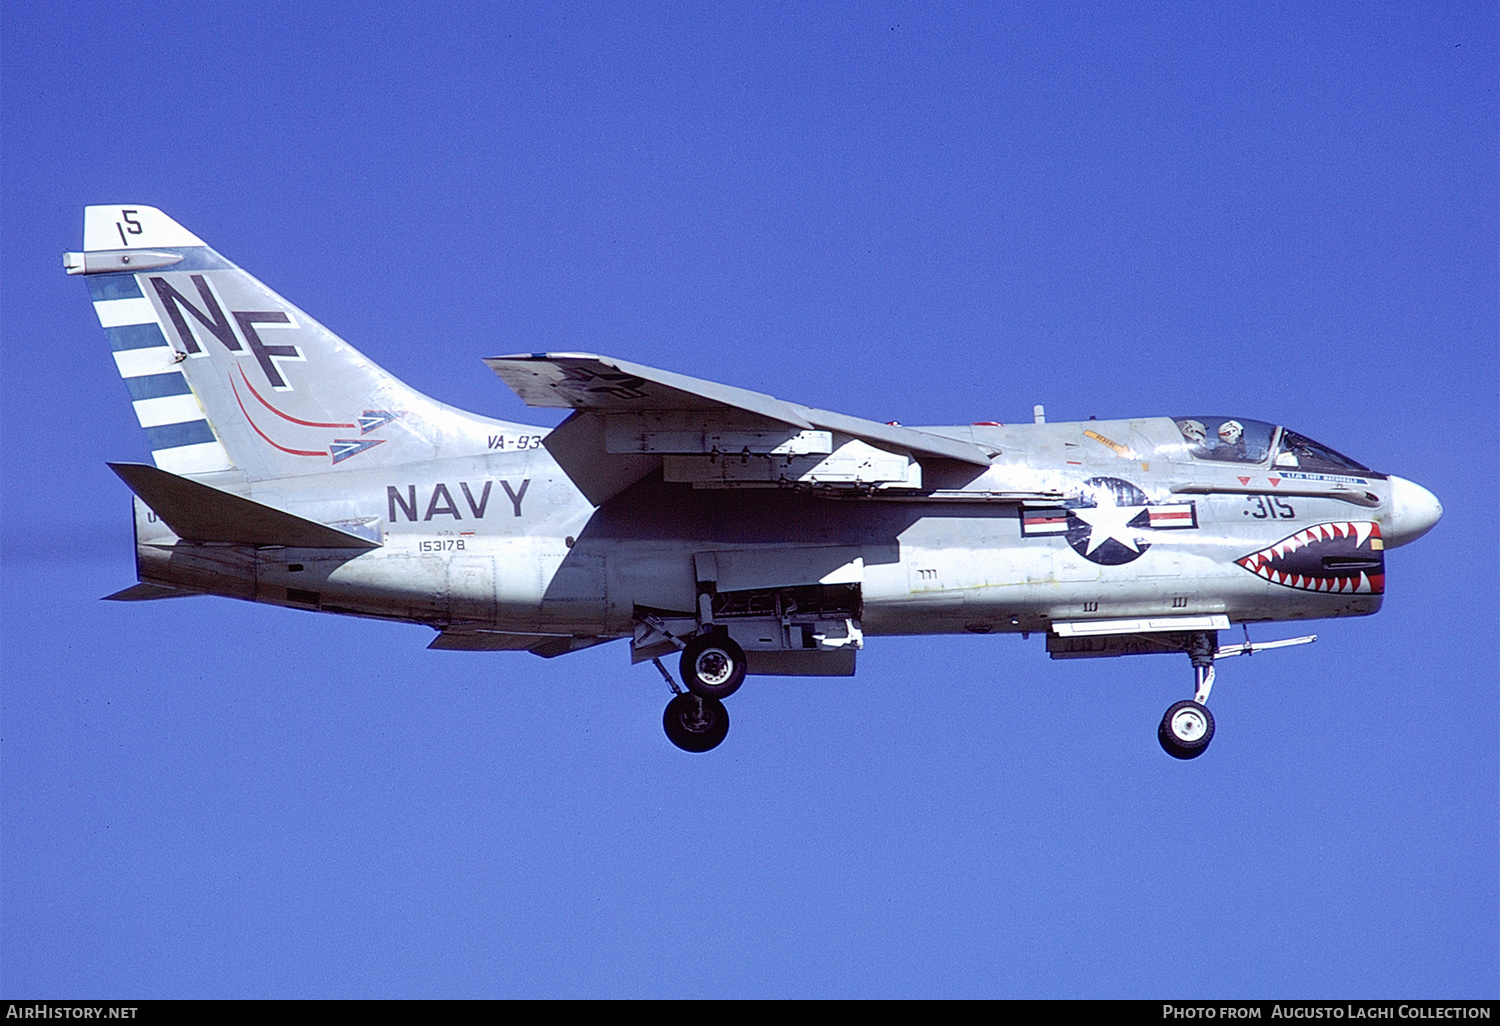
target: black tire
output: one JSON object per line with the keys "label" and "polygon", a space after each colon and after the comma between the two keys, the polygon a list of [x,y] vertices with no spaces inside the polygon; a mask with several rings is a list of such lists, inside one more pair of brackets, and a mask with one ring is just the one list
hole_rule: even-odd
{"label": "black tire", "polygon": [[663,719],[664,729],[670,741],[684,751],[699,753],[708,751],[718,746],[726,737],[729,727],[728,710],[716,699],[699,697],[691,694],[682,694],[671,700],[666,708]]}
{"label": "black tire", "polygon": [[680,670],[684,685],[694,694],[707,699],[722,700],[733,694],[742,684],[746,675],[746,661],[743,649],[723,632],[693,637],[682,652]]}
{"label": "black tire", "polygon": [[1214,736],[1215,726],[1213,716],[1206,707],[1192,700],[1183,700],[1171,705],[1162,719],[1158,732],[1159,743],[1167,753],[1177,759],[1188,760],[1198,757],[1205,751]]}

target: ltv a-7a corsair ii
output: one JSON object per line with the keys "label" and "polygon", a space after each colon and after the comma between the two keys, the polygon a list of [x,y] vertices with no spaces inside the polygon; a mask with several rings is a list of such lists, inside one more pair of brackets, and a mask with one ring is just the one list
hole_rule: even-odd
{"label": "ltv a-7a corsair ii", "polygon": [[[1382,605],[1386,550],[1421,537],[1442,514],[1437,498],[1416,483],[1375,471],[1291,429],[1241,417],[1191,416],[1102,421],[913,428],[874,422],[589,353],[543,353],[484,361],[526,404],[574,411],[550,431],[466,413],[417,394],[155,208],[137,205],[86,208],[84,252],[65,254],[67,273],[84,275],[156,464],[110,464],[133,493],[138,584],[110,597],[134,601],[199,593],[432,626],[432,649],[560,654],[627,638],[633,662],[653,661],[674,692],[663,719],[671,742],[691,752],[715,748],[729,729],[724,702],[749,675],[849,676],[867,636],[1012,632],[1042,634],[1054,659],[1185,652],[1193,668],[1194,694],[1168,708],[1157,733],[1167,753],[1186,760],[1202,753],[1215,732],[1207,703],[1216,659],[1253,651],[1248,639],[1220,646],[1217,635],[1234,624],[1369,615]],[[684,691],[660,660],[677,652]],[[1313,640],[1304,637],[1254,644],[1254,651]]]}

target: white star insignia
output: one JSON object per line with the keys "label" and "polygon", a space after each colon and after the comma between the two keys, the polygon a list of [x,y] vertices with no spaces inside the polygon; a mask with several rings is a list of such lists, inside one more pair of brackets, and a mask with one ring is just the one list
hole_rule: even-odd
{"label": "white star insignia", "polygon": [[[1091,554],[1107,540],[1115,540],[1133,552],[1140,552],[1135,531],[1128,524],[1145,509],[1144,505],[1118,506],[1111,503],[1107,505],[1103,504],[1090,508],[1075,508],[1070,512],[1092,528],[1085,555]],[[1107,499],[1110,495],[1106,493],[1100,496]]]}

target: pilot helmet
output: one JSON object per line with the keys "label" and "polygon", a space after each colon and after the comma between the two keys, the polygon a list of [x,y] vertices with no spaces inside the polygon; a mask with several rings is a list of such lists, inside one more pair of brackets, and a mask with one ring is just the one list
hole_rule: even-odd
{"label": "pilot helmet", "polygon": [[1196,420],[1185,420],[1179,423],[1179,427],[1182,434],[1187,441],[1195,445],[1201,445],[1206,439],[1206,430],[1204,425]]}
{"label": "pilot helmet", "polygon": [[1237,420],[1229,420],[1222,423],[1218,430],[1218,437],[1223,443],[1231,445],[1236,444],[1242,439],[1244,431],[1243,426]]}

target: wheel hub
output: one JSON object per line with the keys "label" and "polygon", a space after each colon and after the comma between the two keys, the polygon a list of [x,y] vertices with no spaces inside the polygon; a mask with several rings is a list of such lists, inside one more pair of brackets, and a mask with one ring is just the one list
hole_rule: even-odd
{"label": "wheel hub", "polygon": [[1178,710],[1170,719],[1170,731],[1176,739],[1187,744],[1191,744],[1203,738],[1207,731],[1207,720],[1197,709],[1186,708]]}
{"label": "wheel hub", "polygon": [[716,649],[709,649],[699,655],[694,665],[696,677],[706,685],[711,686],[721,685],[729,679],[733,671],[733,662],[723,651]]}
{"label": "wheel hub", "polygon": [[679,748],[689,752],[699,753],[708,751],[719,745],[727,734],[729,723],[727,710],[716,699],[704,698],[689,693],[675,696],[664,711],[663,726],[670,741]]}
{"label": "wheel hub", "polygon": [[700,699],[694,706],[683,713],[679,721],[686,730],[696,733],[703,733],[712,727],[714,723],[712,716],[708,715]]}

